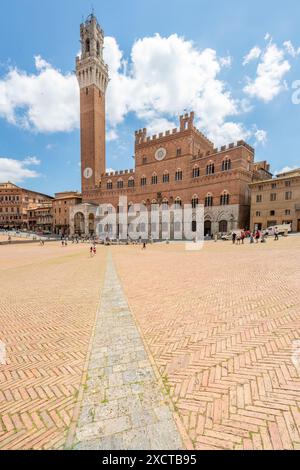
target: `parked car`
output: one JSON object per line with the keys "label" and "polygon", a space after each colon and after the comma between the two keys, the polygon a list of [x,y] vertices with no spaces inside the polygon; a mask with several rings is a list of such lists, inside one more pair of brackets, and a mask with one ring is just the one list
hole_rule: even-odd
{"label": "parked car", "polygon": [[241,234],[243,231],[242,229],[238,229],[233,231],[232,231],[226,234],[222,234],[221,237],[221,239],[226,241],[231,240],[234,232],[237,236],[241,236]]}

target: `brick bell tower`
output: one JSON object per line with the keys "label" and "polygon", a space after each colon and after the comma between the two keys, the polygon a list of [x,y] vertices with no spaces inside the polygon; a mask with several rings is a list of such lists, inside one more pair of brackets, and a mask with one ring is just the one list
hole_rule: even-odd
{"label": "brick bell tower", "polygon": [[98,186],[102,176],[106,171],[105,144],[105,95],[109,79],[108,76],[108,66],[104,63],[103,56],[104,32],[100,27],[95,16],[92,13],[80,27],[81,56],[76,58],[76,74],[80,88],[80,115],[81,137],[81,162],[82,194]]}

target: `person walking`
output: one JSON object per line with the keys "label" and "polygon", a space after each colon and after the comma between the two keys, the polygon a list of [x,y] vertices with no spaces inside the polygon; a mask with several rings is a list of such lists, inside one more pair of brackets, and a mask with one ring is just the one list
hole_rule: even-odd
{"label": "person walking", "polygon": [[241,240],[243,245],[244,245],[244,241],[246,237],[246,235],[244,229],[241,233]]}
{"label": "person walking", "polygon": [[257,230],[255,235],[255,239],[257,244],[259,243],[260,235],[260,234],[259,230]]}
{"label": "person walking", "polygon": [[279,239],[279,232],[277,226],[274,231],[274,235],[275,235],[274,241],[278,241]]}
{"label": "person walking", "polygon": [[232,237],[232,241],[234,245],[236,242],[237,236],[235,232],[233,232]]}
{"label": "person walking", "polygon": [[250,234],[250,244],[253,244],[254,242],[254,237],[252,231]]}
{"label": "person walking", "polygon": [[90,248],[90,256],[93,257],[94,251],[92,245]]}
{"label": "person walking", "polygon": [[96,254],[96,246],[94,243],[93,251],[94,257]]}

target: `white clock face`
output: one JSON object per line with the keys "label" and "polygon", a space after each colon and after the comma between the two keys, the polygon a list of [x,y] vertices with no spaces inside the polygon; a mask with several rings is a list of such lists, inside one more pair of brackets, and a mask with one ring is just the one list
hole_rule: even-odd
{"label": "white clock face", "polygon": [[90,179],[91,178],[93,174],[93,170],[91,168],[87,168],[85,169],[83,174],[86,179]]}
{"label": "white clock face", "polygon": [[167,152],[165,148],[160,148],[156,151],[155,155],[155,159],[158,161],[163,161],[166,156]]}

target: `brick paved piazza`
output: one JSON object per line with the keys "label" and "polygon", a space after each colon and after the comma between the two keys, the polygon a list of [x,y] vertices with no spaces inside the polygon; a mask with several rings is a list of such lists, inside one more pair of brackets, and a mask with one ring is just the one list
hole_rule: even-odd
{"label": "brick paved piazza", "polygon": [[[7,366],[0,365],[0,449],[97,448],[135,446],[140,437],[140,446],[165,447],[172,445],[200,449],[300,449],[300,351],[297,342],[300,338],[300,236],[277,241],[269,240],[266,245],[233,246],[230,242],[207,243],[201,252],[186,252],[181,244],[148,246],[144,252],[138,246],[98,248],[97,258],[89,258],[88,246],[30,245],[0,246],[0,336],[7,344]],[[138,432],[149,425],[149,434]]]}

